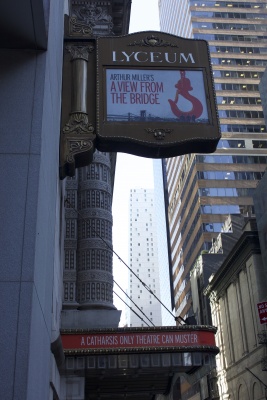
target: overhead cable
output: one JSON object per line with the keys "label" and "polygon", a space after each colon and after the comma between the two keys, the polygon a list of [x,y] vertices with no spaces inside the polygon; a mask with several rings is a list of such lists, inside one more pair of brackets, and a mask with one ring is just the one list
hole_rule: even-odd
{"label": "overhead cable", "polygon": [[[121,287],[113,278],[113,281],[121,290],[130,300],[135,306],[149,321],[153,326],[155,326],[152,321],[148,318],[141,308],[139,308],[139,307],[132,299]],[[130,307],[132,311],[132,309],[130,306],[129,309]]]}
{"label": "overhead cable", "polygon": [[142,321],[149,327],[148,323],[130,306],[113,290],[113,293],[128,307],[129,307],[132,312]]}
{"label": "overhead cable", "polygon": [[123,263],[130,271],[140,282],[148,292],[154,296],[154,297],[165,309],[174,319],[174,320],[179,322],[179,318],[180,319],[184,320],[180,317],[175,317],[172,313],[161,301],[154,293],[139,277],[128,265],[116,252],[105,239],[101,237],[101,236],[96,230],[92,228],[90,224],[81,214],[70,202],[68,199],[65,199],[65,204],[67,203],[81,218],[84,221],[88,224],[94,234],[105,243],[106,246],[115,254],[119,261]]}

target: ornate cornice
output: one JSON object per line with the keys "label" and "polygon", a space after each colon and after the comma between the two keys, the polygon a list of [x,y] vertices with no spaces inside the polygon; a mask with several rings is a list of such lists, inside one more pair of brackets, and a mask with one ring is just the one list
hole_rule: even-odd
{"label": "ornate cornice", "polygon": [[108,35],[112,34],[113,25],[113,21],[112,17],[111,12],[110,2],[99,2],[81,1],[77,0],[79,1],[72,2],[71,6],[69,22],[69,35],[72,36],[87,37]]}
{"label": "ornate cornice", "polygon": [[251,255],[260,253],[260,247],[258,233],[257,231],[244,231],[244,232],[238,241],[222,264],[218,271],[215,274],[212,280],[204,291],[205,295],[209,295],[214,291],[216,291],[218,297],[223,297],[223,294],[227,288],[230,284],[234,283],[236,277],[241,271],[245,272],[244,271],[245,264]]}

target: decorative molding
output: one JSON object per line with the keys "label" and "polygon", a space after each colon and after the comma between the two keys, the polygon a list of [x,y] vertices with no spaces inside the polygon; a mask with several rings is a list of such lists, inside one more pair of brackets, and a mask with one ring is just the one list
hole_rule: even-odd
{"label": "decorative molding", "polygon": [[93,125],[89,123],[87,114],[77,112],[79,113],[71,113],[69,121],[67,122],[62,131],[61,144],[61,159],[60,176],[62,180],[67,176],[75,176],[75,168],[81,167],[90,163],[93,160],[94,144],[96,137]]}
{"label": "decorative molding", "polygon": [[85,271],[79,271],[77,275],[79,282],[88,282],[88,281],[92,283],[108,283],[112,285],[113,285],[113,277],[111,273],[105,271],[93,270],[89,270]]}
{"label": "decorative molding", "polygon": [[68,239],[64,241],[64,248],[70,250],[68,249],[72,249],[76,250],[77,248],[77,239],[70,240]]}
{"label": "decorative molding", "polygon": [[[96,209],[91,207],[87,209],[85,208],[81,210],[79,210],[80,216],[81,218],[85,218],[85,219],[89,218],[100,219],[104,219],[107,221],[112,223],[113,220],[112,217],[111,213],[108,211],[100,209]],[[90,221],[87,222],[90,224]]]}
{"label": "decorative molding", "polygon": [[78,300],[81,306],[89,307],[95,305],[102,305],[114,307],[112,303],[113,297],[112,299],[113,287],[112,283],[99,281],[93,282],[84,281],[80,282],[80,280],[77,284]]}
{"label": "decorative molding", "polygon": [[218,304],[218,302],[217,293],[214,291],[213,290],[209,296],[210,303],[213,305]]}
{"label": "decorative molding", "polygon": [[88,61],[89,55],[94,49],[94,46],[90,45],[86,46],[70,45],[69,45],[64,48],[71,54],[71,59],[72,61],[77,60],[81,60]]}
{"label": "decorative molding", "polygon": [[[89,249],[103,249],[108,250],[102,239],[98,238],[89,238],[87,239],[80,239],[79,242],[79,250]],[[112,248],[112,241],[110,240],[106,240],[105,238],[105,242]]]}
{"label": "decorative molding", "polygon": [[66,182],[66,190],[77,190],[78,188],[78,182],[75,178],[75,180],[71,179],[67,179]]}
{"label": "decorative molding", "polygon": [[107,184],[107,183],[97,179],[91,179],[89,180],[80,182],[80,189],[83,190],[102,190],[108,193],[111,193],[111,189],[110,184]]}
{"label": "decorative molding", "polygon": [[171,134],[169,133],[173,132],[173,129],[164,129],[160,128],[156,129],[146,128],[148,129],[145,129],[147,133],[152,134],[156,138],[154,139],[160,140],[164,140],[166,134]]}
{"label": "decorative molding", "polygon": [[64,281],[76,281],[76,270],[68,271],[70,270],[65,270],[63,273],[63,277]]}
{"label": "decorative molding", "polygon": [[89,26],[86,24],[78,21],[77,17],[73,16],[74,17],[70,17],[69,22],[69,28],[70,34],[80,36],[92,36],[93,31],[92,26]]}
{"label": "decorative molding", "polygon": [[104,35],[111,34],[113,26],[112,17],[109,13],[109,6],[104,6],[99,3],[95,2],[94,3],[82,1],[75,1],[76,3],[71,5],[71,15],[69,19],[69,34],[72,36],[82,36],[89,37],[99,35]]}
{"label": "decorative molding", "polygon": [[63,128],[63,133],[66,134],[73,134],[77,135],[84,134],[93,134],[94,130],[94,128],[92,124],[88,122],[88,115],[84,113],[76,112],[78,113],[71,113],[69,121],[67,122]]}
{"label": "decorative molding", "polygon": [[159,37],[152,35],[151,36],[147,36],[146,38],[136,41],[133,42],[128,44],[130,46],[138,46],[157,47],[174,47],[178,48],[179,47],[177,44],[169,42],[159,38]]}
{"label": "decorative molding", "polygon": [[69,145],[69,153],[67,157],[67,162],[70,163],[74,163],[74,159],[75,155],[79,154],[86,151],[93,149],[93,145],[91,141],[83,140],[77,140],[73,139],[75,140],[70,140],[68,141]]}
{"label": "decorative molding", "polygon": [[66,220],[68,218],[78,218],[78,215],[76,211],[70,208],[66,208],[65,206],[65,216]]}

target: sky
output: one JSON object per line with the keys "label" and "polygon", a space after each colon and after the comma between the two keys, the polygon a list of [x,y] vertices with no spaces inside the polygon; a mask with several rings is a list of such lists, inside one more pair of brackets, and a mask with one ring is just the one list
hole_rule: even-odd
{"label": "sky", "polygon": [[[117,158],[113,199],[113,248],[120,258],[128,264],[129,221],[129,201],[131,188],[153,188],[153,163],[152,159],[143,158],[123,153],[117,153]],[[159,30],[158,5],[158,0],[132,0],[130,24],[129,33],[151,30]],[[128,269],[114,254],[113,259],[113,272],[115,281],[126,290],[127,284]],[[123,310],[120,325],[121,327],[125,322],[125,306],[114,293],[114,303],[118,310]],[[115,283],[114,290],[118,295],[124,299],[125,295],[119,289]]]}

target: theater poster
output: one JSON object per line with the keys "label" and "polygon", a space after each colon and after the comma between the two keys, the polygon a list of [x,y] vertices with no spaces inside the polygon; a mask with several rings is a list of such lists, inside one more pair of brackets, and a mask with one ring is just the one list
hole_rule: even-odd
{"label": "theater poster", "polygon": [[205,124],[209,122],[203,74],[202,70],[171,70],[165,71],[161,70],[133,69],[106,69],[106,94],[107,98],[106,103],[106,117],[108,122],[115,121],[125,122],[134,121],[188,122],[195,123],[203,123]]}

